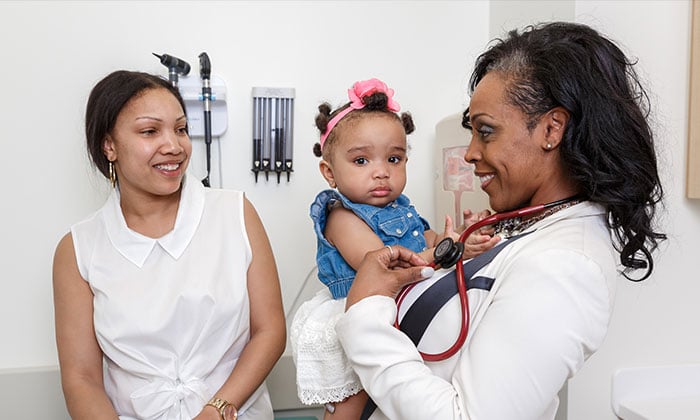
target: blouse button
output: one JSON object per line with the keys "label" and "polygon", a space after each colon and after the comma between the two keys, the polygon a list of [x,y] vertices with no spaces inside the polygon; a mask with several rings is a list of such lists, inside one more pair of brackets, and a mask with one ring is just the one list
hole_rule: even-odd
{"label": "blouse button", "polygon": [[417,237],[419,233],[418,232],[414,230],[412,233],[412,234],[415,238],[416,235]]}
{"label": "blouse button", "polygon": [[399,234],[403,233],[402,232],[402,230],[400,229],[396,229],[396,233]]}
{"label": "blouse button", "polygon": [[410,213],[407,213],[407,217],[410,218],[413,216],[412,213],[408,212]]}

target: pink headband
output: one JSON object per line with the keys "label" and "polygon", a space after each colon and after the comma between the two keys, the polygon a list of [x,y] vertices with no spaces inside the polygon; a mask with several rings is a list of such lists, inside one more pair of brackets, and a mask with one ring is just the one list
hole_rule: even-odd
{"label": "pink headband", "polygon": [[328,136],[337,123],[349,113],[354,110],[364,108],[365,105],[362,99],[363,98],[377,92],[384,92],[388,98],[387,107],[390,111],[397,112],[400,110],[400,105],[393,100],[394,90],[390,88],[383,82],[375,78],[369,80],[356,82],[351,89],[348,89],[348,96],[350,100],[349,106],[337,114],[328,122],[326,130],[320,137],[320,145],[322,150],[325,142]]}

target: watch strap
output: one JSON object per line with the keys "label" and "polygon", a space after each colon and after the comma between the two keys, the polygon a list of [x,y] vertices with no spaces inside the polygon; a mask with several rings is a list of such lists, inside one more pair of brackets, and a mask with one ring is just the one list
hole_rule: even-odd
{"label": "watch strap", "polygon": [[237,408],[231,403],[221,398],[214,396],[208,401],[206,405],[211,406],[217,409],[221,416],[221,420],[237,420],[238,415]]}

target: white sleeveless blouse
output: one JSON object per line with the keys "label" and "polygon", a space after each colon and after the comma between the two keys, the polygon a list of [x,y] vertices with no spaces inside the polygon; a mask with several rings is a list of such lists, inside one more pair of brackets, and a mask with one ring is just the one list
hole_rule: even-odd
{"label": "white sleeveless blouse", "polygon": [[[227,379],[250,337],[249,308],[246,273],[252,257],[244,222],[243,192],[206,189],[192,177],[185,178],[174,230],[158,239],[148,238],[128,228],[120,208],[118,190],[113,192],[103,207],[88,219],[71,227],[79,272],[88,281],[94,295],[94,324],[97,340],[103,352],[106,365],[104,378],[106,391],[121,419],[192,419]],[[239,410],[240,419],[271,419],[273,415],[268,393],[264,383]]]}

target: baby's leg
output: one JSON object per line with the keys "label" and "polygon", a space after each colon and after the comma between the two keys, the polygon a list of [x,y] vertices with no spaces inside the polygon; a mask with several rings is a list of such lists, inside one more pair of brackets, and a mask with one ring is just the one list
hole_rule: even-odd
{"label": "baby's leg", "polygon": [[367,401],[368,397],[365,391],[360,391],[359,393],[351,396],[341,402],[333,404],[334,408],[333,413],[327,410],[325,411],[324,420],[358,420]]}

